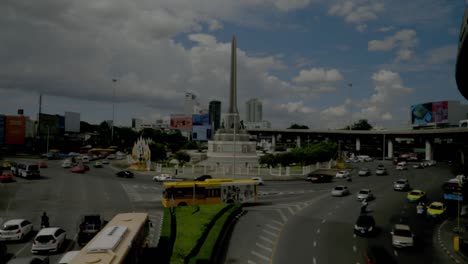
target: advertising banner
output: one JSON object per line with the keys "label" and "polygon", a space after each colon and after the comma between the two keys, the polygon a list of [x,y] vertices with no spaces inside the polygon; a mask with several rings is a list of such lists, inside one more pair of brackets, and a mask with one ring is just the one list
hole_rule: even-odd
{"label": "advertising banner", "polygon": [[412,105],[411,108],[411,120],[413,126],[424,126],[437,124],[444,123],[448,123],[448,101],[441,101],[439,102],[431,102],[422,104]]}
{"label": "advertising banner", "polygon": [[192,118],[191,116],[179,115],[172,115],[170,121],[170,128],[173,129],[178,129],[187,131],[191,131],[192,129]]}
{"label": "advertising banner", "polygon": [[211,138],[211,126],[193,126],[192,131],[192,139],[198,141],[206,141]]}
{"label": "advertising banner", "polygon": [[23,116],[6,116],[5,123],[5,144],[8,145],[24,145],[25,143],[26,120],[27,119]]}

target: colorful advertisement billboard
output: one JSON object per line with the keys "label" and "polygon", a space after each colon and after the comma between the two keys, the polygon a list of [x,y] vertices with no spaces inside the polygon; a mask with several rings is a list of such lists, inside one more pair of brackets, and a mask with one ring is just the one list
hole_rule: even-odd
{"label": "colorful advertisement billboard", "polygon": [[192,125],[193,123],[192,132],[192,139],[198,141],[205,141],[211,138],[211,126],[209,120],[209,114],[205,114],[203,115],[200,114],[196,115],[192,115]]}
{"label": "colorful advertisement billboard", "polygon": [[173,129],[177,129],[187,131],[191,131],[192,129],[192,118],[191,116],[179,115],[171,115],[170,124],[170,128]]}
{"label": "colorful advertisement billboard", "polygon": [[25,143],[26,120],[27,119],[23,116],[6,116],[5,123],[5,144],[8,145],[24,145]]}
{"label": "colorful advertisement billboard", "polygon": [[431,102],[422,104],[412,105],[411,108],[411,120],[413,126],[424,126],[444,123],[448,122],[448,101],[441,101],[439,102]]}

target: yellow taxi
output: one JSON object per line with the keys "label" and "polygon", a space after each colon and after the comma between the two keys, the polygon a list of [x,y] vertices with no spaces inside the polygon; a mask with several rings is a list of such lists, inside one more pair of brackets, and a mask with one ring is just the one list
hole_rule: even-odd
{"label": "yellow taxi", "polygon": [[103,166],[102,162],[98,161],[96,161],[94,165],[95,168],[102,168]]}
{"label": "yellow taxi", "polygon": [[424,191],[418,190],[413,190],[407,194],[407,200],[410,202],[417,202],[421,200],[425,200],[426,198],[426,193]]}
{"label": "yellow taxi", "polygon": [[432,202],[427,208],[427,215],[433,217],[438,217],[444,214],[447,208],[443,203],[439,202]]}

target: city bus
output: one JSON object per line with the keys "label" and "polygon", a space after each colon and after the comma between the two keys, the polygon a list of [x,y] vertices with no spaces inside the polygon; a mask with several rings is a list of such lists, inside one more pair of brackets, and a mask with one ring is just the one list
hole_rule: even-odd
{"label": "city bus", "polygon": [[164,188],[162,200],[163,207],[169,207],[206,204],[229,203],[245,203],[256,202],[257,196],[257,187],[258,183],[254,180],[214,179],[208,179],[204,181],[167,182],[163,184]]}
{"label": "city bus", "polygon": [[446,181],[443,185],[444,200],[449,201],[464,201],[464,199],[468,193],[468,184],[462,182],[464,181],[457,178],[456,178]]}
{"label": "city bus", "polygon": [[102,264],[133,264],[140,263],[144,257],[144,251],[148,246],[148,237],[150,226],[149,217],[147,213],[119,213],[89,242],[80,251],[72,260],[69,264],[87,264],[91,263]]}

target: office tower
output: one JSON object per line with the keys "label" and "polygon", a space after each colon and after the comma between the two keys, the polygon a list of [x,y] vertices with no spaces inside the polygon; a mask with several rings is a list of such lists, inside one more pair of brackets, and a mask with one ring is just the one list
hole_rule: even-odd
{"label": "office tower", "polygon": [[212,126],[213,126],[212,131],[216,131],[220,126],[221,118],[221,102],[219,101],[214,100],[209,102],[209,121]]}
{"label": "office tower", "polygon": [[245,122],[257,122],[262,121],[263,117],[262,116],[262,103],[256,98],[252,98],[246,102],[246,111]]}

